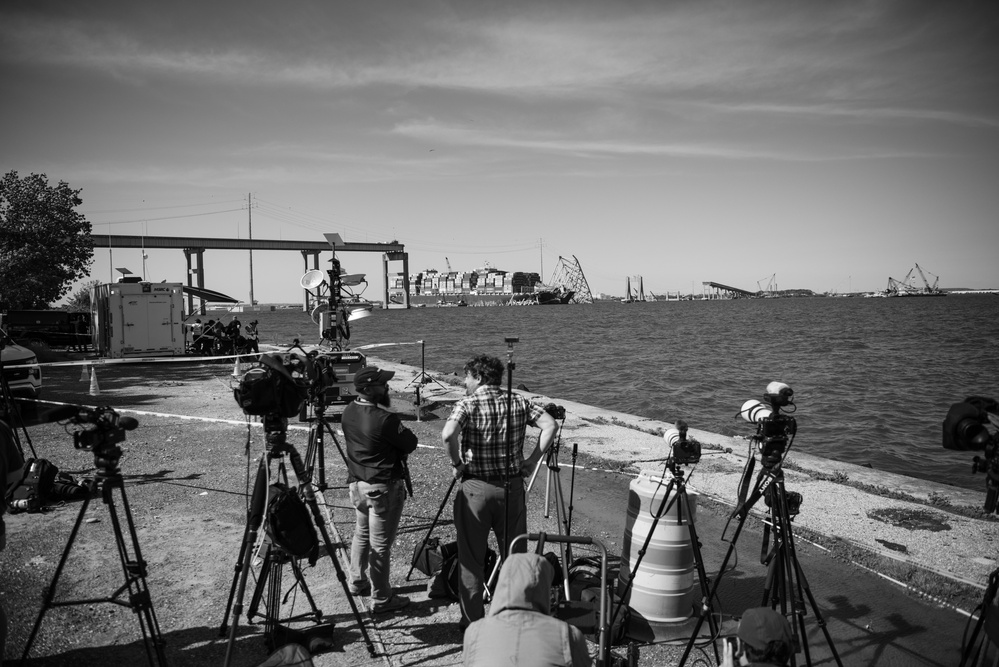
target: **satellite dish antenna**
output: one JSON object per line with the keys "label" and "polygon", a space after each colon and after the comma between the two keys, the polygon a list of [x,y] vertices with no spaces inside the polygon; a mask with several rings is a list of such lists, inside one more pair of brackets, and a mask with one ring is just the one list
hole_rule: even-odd
{"label": "satellite dish antenna", "polygon": [[344,286],[356,286],[365,281],[365,274],[344,274],[340,276],[341,284]]}
{"label": "satellite dish antenna", "polygon": [[304,274],[300,281],[301,286],[306,289],[314,289],[326,282],[323,272],[317,269],[313,269]]}
{"label": "satellite dish antenna", "polygon": [[311,313],[311,318],[315,324],[322,325],[322,316],[329,311],[325,304],[321,304],[313,309]]}

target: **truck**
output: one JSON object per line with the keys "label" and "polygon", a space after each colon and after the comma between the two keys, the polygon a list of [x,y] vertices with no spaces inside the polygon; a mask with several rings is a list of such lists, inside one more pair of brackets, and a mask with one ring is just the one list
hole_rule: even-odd
{"label": "truck", "polygon": [[3,317],[3,326],[11,337],[21,343],[37,347],[44,345],[54,348],[61,347],[85,351],[91,340],[91,312],[72,312],[60,310],[10,310]]}

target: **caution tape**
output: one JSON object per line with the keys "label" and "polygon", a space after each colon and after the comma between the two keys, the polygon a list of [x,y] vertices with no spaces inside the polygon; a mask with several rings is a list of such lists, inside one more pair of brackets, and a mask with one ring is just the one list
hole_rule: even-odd
{"label": "caution tape", "polygon": [[41,367],[101,366],[160,363],[199,363],[224,360],[233,361],[238,358],[253,357],[255,361],[262,353],[245,354],[204,357],[140,357],[118,358],[96,358],[72,361],[47,362],[36,364]]}

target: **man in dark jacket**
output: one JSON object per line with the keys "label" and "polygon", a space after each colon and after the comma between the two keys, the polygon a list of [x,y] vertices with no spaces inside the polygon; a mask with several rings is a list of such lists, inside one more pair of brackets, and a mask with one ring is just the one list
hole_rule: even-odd
{"label": "man in dark jacket", "polygon": [[410,601],[403,596],[394,594],[389,581],[391,548],[401,519],[406,493],[404,477],[406,456],[417,448],[418,437],[403,425],[397,414],[388,410],[390,401],[387,382],[395,373],[368,366],[355,373],[354,384],[358,397],[344,409],[341,423],[346,443],[350,497],[356,512],[355,530],[352,542],[350,563],[351,593],[355,595],[371,595],[371,611],[377,614],[404,608]]}
{"label": "man in dark jacket", "polygon": [[507,558],[501,569],[495,593],[487,616],[471,624],[464,634],[463,664],[467,666],[484,667],[517,665],[521,667],[585,667],[592,664],[585,639],[579,629],[549,615],[553,574],[552,567],[543,556],[535,554],[514,553]]}

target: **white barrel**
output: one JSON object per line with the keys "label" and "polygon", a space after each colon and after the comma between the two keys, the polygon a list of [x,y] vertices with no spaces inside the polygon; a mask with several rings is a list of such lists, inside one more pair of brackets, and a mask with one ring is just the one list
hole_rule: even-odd
{"label": "white barrel", "polygon": [[[695,565],[689,527],[695,521],[697,494],[687,490],[685,494],[687,502],[677,495],[675,487],[671,490],[671,497],[664,499],[669,479],[662,479],[644,470],[630,485],[627,516],[617,588],[622,593],[634,577],[626,602],[631,611],[629,635],[642,638],[650,633],[658,636],[657,625],[680,623],[692,617],[695,601]],[[639,553],[651,531],[653,535],[639,564]],[[669,507],[656,522],[654,516]]]}

